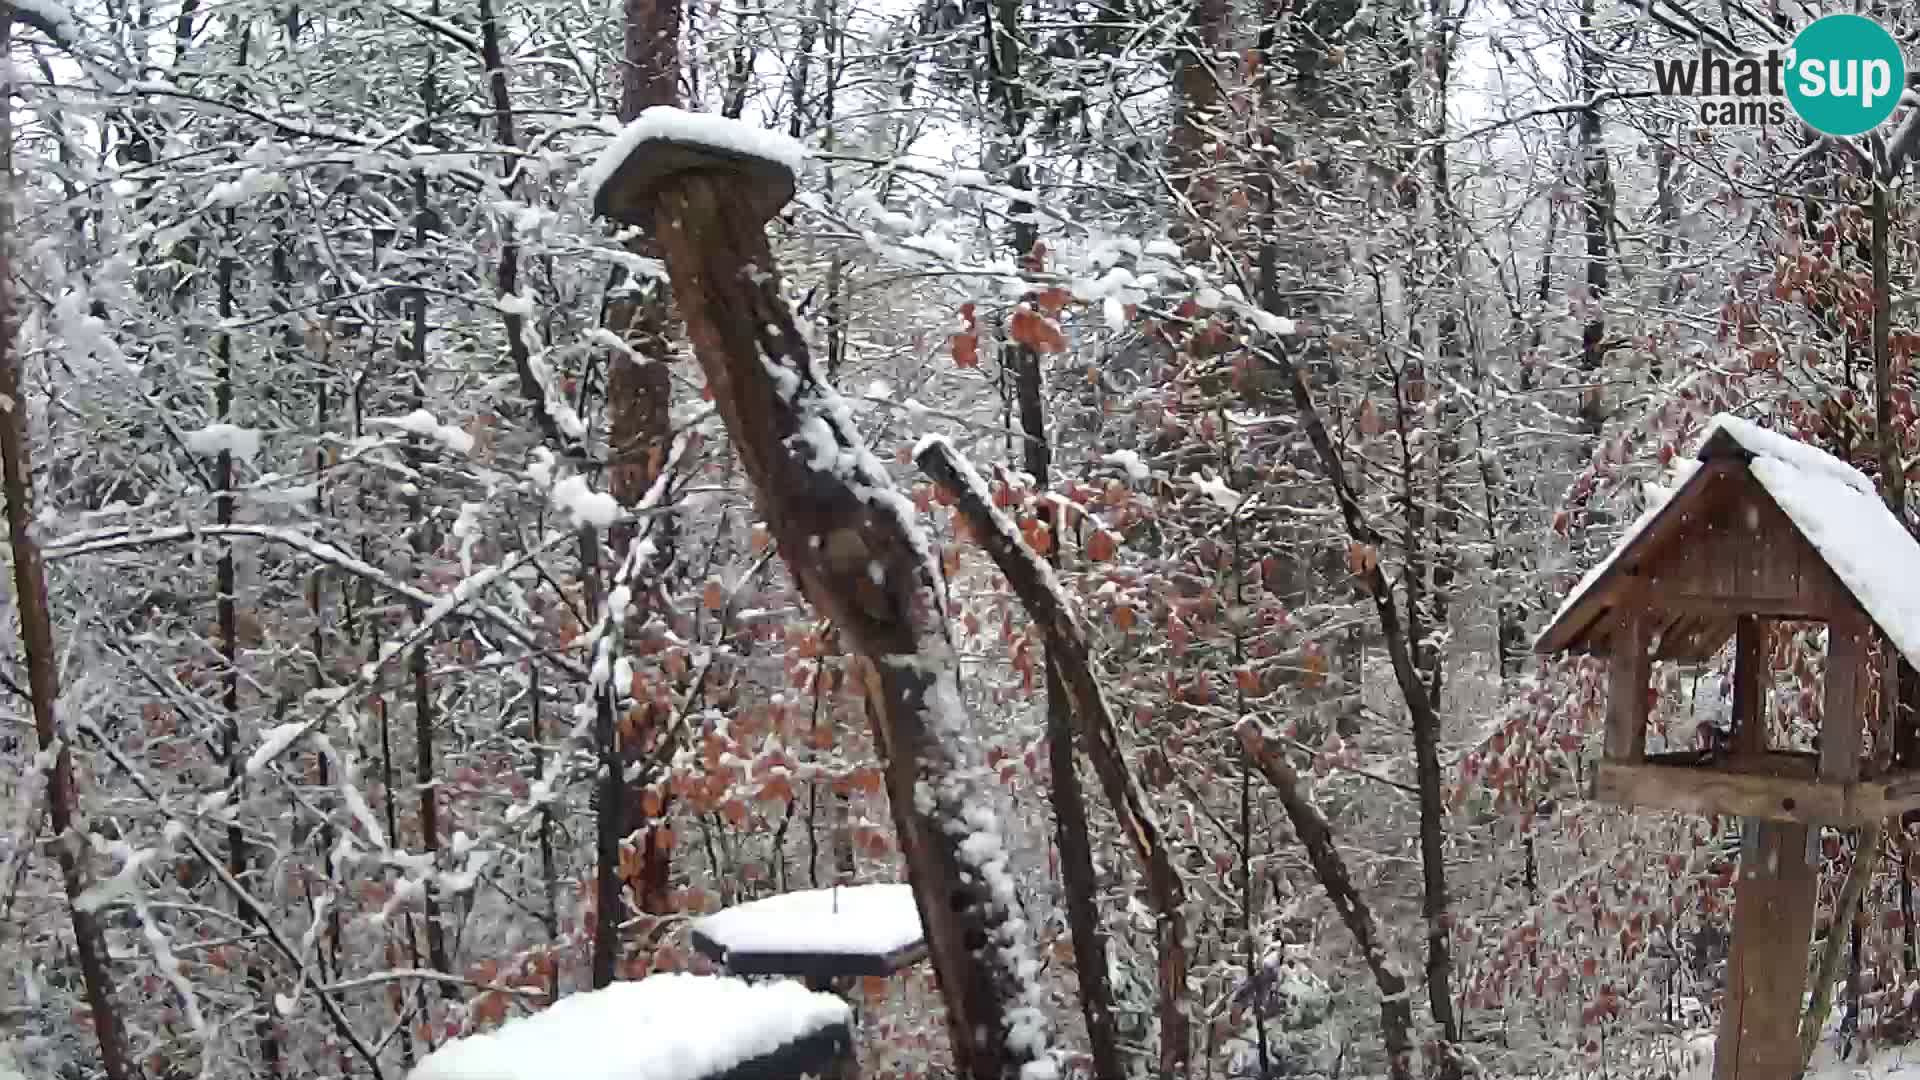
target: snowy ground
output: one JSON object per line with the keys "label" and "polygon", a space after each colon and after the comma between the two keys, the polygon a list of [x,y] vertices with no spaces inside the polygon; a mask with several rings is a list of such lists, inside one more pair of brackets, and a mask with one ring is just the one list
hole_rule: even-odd
{"label": "snowy ground", "polygon": [[[1837,1045],[1830,1032],[1815,1054],[1805,1080],[1920,1080],[1920,1044],[1882,1048],[1871,1054],[1869,1062],[1837,1062]],[[1692,1062],[1679,1080],[1712,1080],[1712,1054],[1714,1035],[1710,1032],[1695,1036],[1688,1045]]]}

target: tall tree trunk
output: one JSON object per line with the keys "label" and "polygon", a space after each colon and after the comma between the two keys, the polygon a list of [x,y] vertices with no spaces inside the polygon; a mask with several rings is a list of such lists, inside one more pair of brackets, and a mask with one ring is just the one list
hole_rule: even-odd
{"label": "tall tree trunk", "polygon": [[[435,727],[436,711],[428,673],[426,642],[410,650],[408,661],[413,695],[415,754],[415,782],[419,801],[418,814],[423,849],[437,866],[440,848]],[[423,907],[429,962],[435,971],[453,975],[437,884],[430,880],[424,884]],[[412,336],[410,354],[415,407],[424,409],[426,401],[424,382],[427,371],[427,292],[416,289],[412,298]],[[417,569],[437,546],[430,535],[434,526],[425,516],[425,501],[417,488],[407,496],[412,546]],[[422,252],[427,249],[432,212],[429,202],[429,183],[424,172],[415,171],[412,182],[415,200],[415,247]],[[409,434],[407,457],[416,471],[421,463],[420,436]],[[449,1000],[459,1000],[462,991],[456,983],[440,982],[440,995]],[[409,605],[410,617],[418,624],[427,616],[424,606],[415,601]],[[430,117],[436,110],[437,102],[430,99],[425,108]]]}
{"label": "tall tree trunk", "polygon": [[[222,662],[222,711],[221,754],[229,786],[237,800],[244,785],[244,763],[240,748],[240,687],[236,566],[232,542],[225,542],[216,564],[216,618]],[[280,1073],[280,1046],[274,1030],[266,973],[258,957],[248,957],[244,978],[260,1010],[254,1033],[269,1076]],[[231,333],[223,329],[215,338],[216,377],[214,410],[220,423],[232,423],[234,376]],[[236,261],[231,257],[235,215],[230,209],[222,217],[226,234],[219,246],[223,253],[217,264],[218,308],[223,325],[234,318]],[[223,448],[215,459],[215,521],[224,526],[233,523],[235,477],[232,450]],[[228,870],[237,881],[246,882],[251,862],[249,847],[238,821],[231,821],[226,830]],[[249,923],[255,921],[247,911],[241,911]]]}
{"label": "tall tree trunk", "polygon": [[[517,305],[502,308],[503,327],[522,396],[533,411],[535,424],[555,453],[572,454],[580,450],[576,434],[563,421],[563,406],[549,382],[549,373],[537,368],[526,338],[528,327],[524,309]],[[511,177],[518,172],[516,124],[494,0],[479,0],[481,48],[493,116],[495,144],[506,150],[501,166],[503,175]],[[497,288],[503,297],[518,297],[520,272],[520,248],[512,228],[503,231],[496,277]],[[503,197],[510,200],[516,197],[516,183],[503,192]]]}
{"label": "tall tree trunk", "polygon": [[[1606,328],[1604,305],[1608,287],[1608,239],[1614,203],[1614,191],[1606,152],[1602,143],[1603,129],[1599,106],[1579,112],[1579,134],[1583,174],[1586,254],[1585,300],[1586,318],[1582,329],[1581,374],[1584,384],[1579,410],[1583,433],[1597,441],[1605,423],[1604,396],[1602,389]],[[1575,48],[1578,52],[1581,95],[1590,102],[1599,92],[1605,61],[1595,36],[1595,0],[1582,0]]]}
{"label": "tall tree trunk", "polygon": [[[4,467],[4,489],[21,640],[25,655],[36,738],[42,754],[52,756],[46,779],[46,810],[74,934],[75,946],[103,1070],[109,1080],[132,1080],[138,1075],[130,1058],[125,1033],[112,991],[106,939],[96,915],[75,903],[88,886],[87,843],[78,799],[70,740],[64,736],[54,711],[60,688],[49,598],[39,546],[33,535],[32,462],[28,434],[28,406],[23,391],[16,337],[18,325],[12,260],[15,228],[12,113],[0,108],[0,405],[0,467]],[[0,16],[0,56],[11,50],[13,18]]]}
{"label": "tall tree trunk", "polygon": [[[1415,729],[1417,778],[1420,790],[1424,917],[1428,936],[1427,974],[1432,1013],[1447,1043],[1443,1071],[1460,1071],[1453,1046],[1463,1037],[1452,994],[1451,935],[1444,850],[1444,780],[1438,757],[1439,729],[1445,658],[1441,649],[1453,580],[1460,519],[1449,490],[1459,455],[1457,410],[1446,407],[1464,384],[1465,345],[1463,267],[1458,228],[1452,209],[1445,135],[1451,55],[1454,41],[1450,0],[1432,0],[1429,12],[1433,26],[1436,147],[1432,161],[1431,212],[1439,242],[1435,293],[1441,298],[1436,337],[1443,377],[1429,388],[1441,404],[1420,422],[1424,429],[1439,425],[1439,436],[1433,449],[1430,540],[1417,569],[1431,569],[1424,612],[1418,611],[1413,587],[1408,590],[1409,625],[1421,625],[1423,632],[1412,631],[1416,656],[1426,676],[1427,730]],[[1421,495],[1410,486],[1409,504]]]}
{"label": "tall tree trunk", "polygon": [[[670,447],[672,385],[670,375],[672,321],[667,284],[661,280],[630,276],[605,311],[605,326],[627,345],[607,358],[609,491],[624,508],[636,505],[658,477]],[[673,0],[624,0],[624,62],[620,101],[620,118],[628,123],[650,106],[676,104],[678,97],[680,6]],[[639,911],[665,915],[670,909],[671,852],[655,823],[644,821],[624,779],[625,767],[664,721],[649,704],[639,704],[648,719],[643,730],[630,732],[632,745],[615,724],[611,744],[601,747],[606,770],[601,779],[600,806],[621,805],[620,813],[602,812],[596,825],[602,830],[627,830],[639,825],[639,877],[633,884]],[[598,865],[598,894],[603,905],[619,898],[619,837],[599,847],[616,853],[613,862]],[[675,523],[670,515],[655,522],[651,531],[657,568],[668,568],[674,559]],[[624,553],[633,537],[632,525],[618,525],[609,534],[613,552]],[[658,259],[657,245],[645,236],[635,236],[626,245],[634,255]],[[652,602],[651,593],[634,598],[644,613]]]}

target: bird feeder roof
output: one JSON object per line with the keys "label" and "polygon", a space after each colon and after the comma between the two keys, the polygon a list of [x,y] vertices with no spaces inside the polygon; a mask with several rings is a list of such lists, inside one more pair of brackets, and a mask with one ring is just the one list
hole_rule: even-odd
{"label": "bird feeder roof", "polygon": [[1568,596],[1535,643],[1536,652],[1608,652],[1618,615],[1631,605],[1660,615],[1665,656],[1698,660],[1711,655],[1730,637],[1737,615],[1825,620],[1837,604],[1855,604],[1908,661],[1920,666],[1920,545],[1883,502],[1870,479],[1853,467],[1813,446],[1723,413],[1708,424],[1690,475],[1672,494],[1650,507]]}
{"label": "bird feeder roof", "polygon": [[869,884],[785,893],[738,905],[694,921],[691,940],[696,949],[737,975],[784,975],[817,978],[852,976],[889,976],[926,956],[925,934],[911,887],[905,884]]}

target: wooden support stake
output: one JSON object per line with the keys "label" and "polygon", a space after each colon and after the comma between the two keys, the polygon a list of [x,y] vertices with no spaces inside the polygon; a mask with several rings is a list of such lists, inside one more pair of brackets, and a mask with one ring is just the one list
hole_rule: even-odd
{"label": "wooden support stake", "polygon": [[1850,612],[1829,622],[1828,656],[1824,690],[1824,716],[1819,733],[1820,777],[1823,781],[1852,781],[1860,776],[1860,755],[1866,718],[1864,713],[1868,671],[1867,645],[1868,623],[1858,612]]}
{"label": "wooden support stake", "polygon": [[872,456],[841,400],[818,372],[782,291],[763,223],[792,193],[793,177],[781,166],[712,147],[656,138],[633,147],[611,187],[599,195],[603,212],[651,221],[696,356],[763,518],[802,593],[834,623],[858,665],[894,818],[946,1014],[954,1073],[975,1080],[1010,1080],[1046,1054],[1045,1016],[1029,1004],[1039,992],[1017,958],[1027,929],[987,871],[1005,872],[981,853],[979,812],[987,803],[970,750],[960,739],[965,720],[939,565],[913,527],[912,508]]}
{"label": "wooden support stake", "polygon": [[1753,616],[1742,616],[1737,620],[1734,679],[1733,720],[1735,731],[1734,754],[1744,757],[1757,756],[1767,752],[1769,745],[1767,729],[1769,718],[1765,697],[1771,683],[1771,675],[1766,666],[1769,662],[1765,642],[1766,621]]}
{"label": "wooden support stake", "polygon": [[1648,713],[1648,694],[1651,672],[1649,621],[1644,612],[1637,611],[1628,615],[1617,633],[1613,654],[1609,661],[1609,680],[1605,756],[1610,761],[1637,763],[1644,759]]}
{"label": "wooden support stake", "polygon": [[1804,825],[1747,820],[1742,825],[1755,837],[1745,845],[1735,891],[1734,923],[1725,1000],[1716,1043],[1713,1080],[1785,1080],[1795,1074],[1799,1059],[1798,1030],[1814,916],[1817,876],[1807,858],[1808,828]]}

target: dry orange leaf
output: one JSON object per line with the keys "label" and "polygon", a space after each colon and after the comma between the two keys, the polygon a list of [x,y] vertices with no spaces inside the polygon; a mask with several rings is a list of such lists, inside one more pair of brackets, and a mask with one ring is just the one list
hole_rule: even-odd
{"label": "dry orange leaf", "polygon": [[1350,544],[1348,550],[1348,562],[1350,570],[1355,576],[1365,576],[1371,574],[1378,566],[1379,561],[1377,549],[1372,545],[1355,542]]}
{"label": "dry orange leaf", "polygon": [[962,368],[976,368],[979,364],[977,335],[971,332],[953,335],[950,340],[950,346],[956,366]]}

